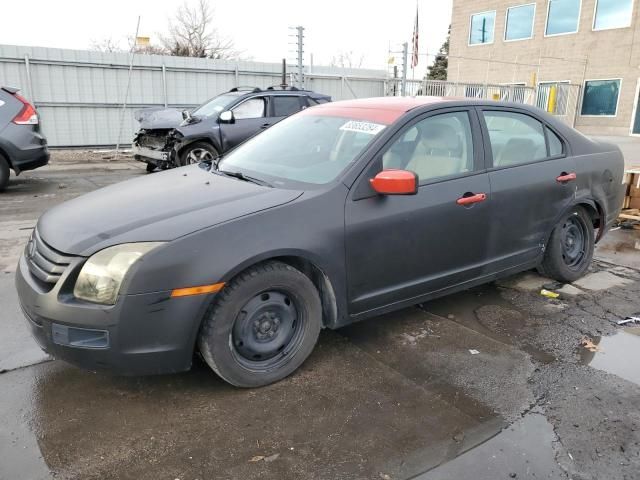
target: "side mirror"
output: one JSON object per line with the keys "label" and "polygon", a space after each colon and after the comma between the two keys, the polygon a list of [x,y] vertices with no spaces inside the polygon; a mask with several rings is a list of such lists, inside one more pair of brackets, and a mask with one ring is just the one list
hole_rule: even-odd
{"label": "side mirror", "polygon": [[373,189],[378,193],[384,195],[413,195],[417,193],[419,180],[417,175],[411,171],[403,170],[396,170],[390,169],[379,172],[373,179],[370,179],[370,183]]}
{"label": "side mirror", "polygon": [[190,118],[191,116],[189,110],[184,110],[180,113],[182,113],[182,116],[183,120],[186,120]]}
{"label": "side mirror", "polygon": [[227,110],[220,113],[218,118],[220,123],[233,123],[235,119],[234,120],[234,115],[232,111],[228,110]]}

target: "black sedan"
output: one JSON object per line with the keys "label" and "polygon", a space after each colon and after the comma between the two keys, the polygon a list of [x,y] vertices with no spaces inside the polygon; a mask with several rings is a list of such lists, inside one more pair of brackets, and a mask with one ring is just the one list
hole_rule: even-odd
{"label": "black sedan", "polygon": [[322,328],[334,328],[533,268],[564,283],[583,276],[591,261],[595,243],[615,221],[623,201],[623,157],[617,147],[589,139],[539,110],[523,105],[424,97],[356,100],[315,106],[289,117],[217,161],[189,166],[110,186],[55,207],[41,217],[20,261],[16,281],[20,300],[35,338],[48,353],[90,369],[105,368],[132,375],[188,370],[197,351],[218,375],[235,386],[252,387],[272,383],[292,373],[310,354]]}

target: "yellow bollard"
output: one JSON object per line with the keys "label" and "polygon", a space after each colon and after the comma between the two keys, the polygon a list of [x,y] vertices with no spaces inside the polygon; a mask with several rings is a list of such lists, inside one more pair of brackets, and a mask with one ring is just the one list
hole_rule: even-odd
{"label": "yellow bollard", "polygon": [[550,87],[548,100],[547,111],[550,113],[555,113],[556,109],[557,97],[557,85],[553,85]]}

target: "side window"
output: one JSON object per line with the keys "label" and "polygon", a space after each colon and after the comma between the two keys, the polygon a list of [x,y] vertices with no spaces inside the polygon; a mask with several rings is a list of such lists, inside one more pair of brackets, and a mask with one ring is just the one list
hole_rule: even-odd
{"label": "side window", "polygon": [[549,144],[549,154],[551,157],[558,156],[563,154],[563,146],[562,142],[556,134],[547,128],[547,136]]}
{"label": "side window", "polygon": [[473,142],[469,114],[465,111],[441,114],[426,118],[411,126],[389,148],[383,155],[382,160],[384,169],[405,169],[415,172],[418,176],[420,181],[464,173],[473,170]]}
{"label": "side window", "polygon": [[483,113],[489,133],[490,140],[493,157],[493,166],[500,167],[521,164],[543,159],[548,157],[543,124],[537,120],[527,115],[518,113],[497,111],[484,111]]}
{"label": "side window", "polygon": [[236,107],[232,109],[235,119],[246,119],[259,118],[264,117],[265,107],[265,100],[261,97],[250,99],[240,104]]}
{"label": "side window", "polygon": [[272,98],[273,106],[273,117],[281,117],[288,116],[297,112],[301,110],[300,98],[295,96],[278,96],[274,95]]}

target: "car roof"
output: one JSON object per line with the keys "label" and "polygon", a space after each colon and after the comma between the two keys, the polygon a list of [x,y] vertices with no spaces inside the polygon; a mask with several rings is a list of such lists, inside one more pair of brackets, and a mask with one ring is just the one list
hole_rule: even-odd
{"label": "car roof", "polygon": [[302,114],[315,115],[337,116],[386,124],[390,125],[407,112],[420,107],[442,104],[449,104],[453,106],[494,106],[516,108],[533,111],[539,114],[544,113],[529,105],[516,103],[458,97],[415,96],[417,97],[378,97],[339,101],[312,107],[303,111]]}
{"label": "car roof", "polygon": [[433,104],[452,101],[458,99],[451,97],[440,97],[421,96],[417,97],[377,97],[371,98],[339,101],[320,105],[302,111],[309,115],[317,114],[322,115],[344,117],[381,123],[389,125],[394,122],[401,116],[408,111],[418,107]]}

